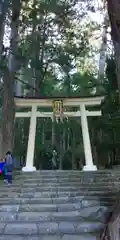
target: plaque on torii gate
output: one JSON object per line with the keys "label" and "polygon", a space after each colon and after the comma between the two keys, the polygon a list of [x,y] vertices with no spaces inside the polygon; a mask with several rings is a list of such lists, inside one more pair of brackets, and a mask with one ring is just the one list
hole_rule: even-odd
{"label": "plaque on torii gate", "polygon": [[57,118],[55,119],[59,119],[62,120],[63,118],[63,101],[61,100],[53,100],[53,105],[52,103],[53,107],[53,115]]}

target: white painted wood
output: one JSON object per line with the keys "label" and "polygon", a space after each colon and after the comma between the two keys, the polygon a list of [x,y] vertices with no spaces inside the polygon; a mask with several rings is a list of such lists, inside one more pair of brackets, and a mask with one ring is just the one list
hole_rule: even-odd
{"label": "white painted wood", "polygon": [[36,114],[37,109],[36,105],[33,105],[32,108],[30,122],[29,134],[28,141],[27,154],[26,161],[26,165],[27,166],[23,167],[22,171],[26,171],[29,172],[34,171],[37,169],[33,166],[34,164],[34,154],[35,144],[36,128],[36,121],[37,123],[36,119],[37,121]]}
{"label": "white painted wood", "polygon": [[85,154],[85,158],[86,164],[83,169],[85,171],[92,171],[97,170],[97,168],[93,163],[92,153],[91,148],[90,139],[88,125],[86,113],[85,106],[85,104],[81,104],[80,106],[81,116],[81,125],[82,129],[83,141],[84,150]]}
{"label": "white painted wood", "polygon": [[16,112],[15,115],[16,118],[22,118],[31,117],[31,112]]}
{"label": "white painted wood", "polygon": [[[79,111],[75,112],[65,112],[63,113],[63,117],[77,117],[81,116],[81,112]],[[52,118],[53,114],[53,112],[38,112],[37,110],[36,115],[36,117],[48,117]],[[30,117],[31,117],[31,112],[17,112],[15,115],[16,118],[20,118],[25,117],[23,118]],[[86,116],[101,116],[101,111],[90,111],[86,110]]]}
{"label": "white painted wood", "polygon": [[[62,99],[63,101],[63,105],[66,107],[70,106],[71,107],[77,106],[79,107],[81,103],[83,103],[88,106],[100,105],[102,103],[100,102],[104,100],[104,97],[93,97],[89,98],[66,98]],[[53,99],[35,99],[15,98],[15,102],[16,106],[27,107],[31,107],[34,103],[36,106],[43,107],[52,107]]]}

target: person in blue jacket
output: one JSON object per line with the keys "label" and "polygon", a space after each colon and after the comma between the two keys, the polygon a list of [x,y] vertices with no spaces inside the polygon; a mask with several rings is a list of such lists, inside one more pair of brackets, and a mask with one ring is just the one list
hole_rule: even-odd
{"label": "person in blue jacket", "polygon": [[9,150],[6,154],[6,161],[4,165],[3,171],[4,171],[5,178],[5,182],[9,185],[12,184],[12,180],[13,166],[13,159],[12,154]]}

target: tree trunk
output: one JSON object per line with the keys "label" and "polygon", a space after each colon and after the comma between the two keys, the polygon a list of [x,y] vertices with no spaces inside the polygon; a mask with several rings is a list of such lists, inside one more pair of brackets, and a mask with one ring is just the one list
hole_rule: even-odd
{"label": "tree trunk", "polygon": [[42,125],[42,145],[45,145],[45,133],[46,125],[45,127],[46,123],[46,119],[44,118],[43,118]]}
{"label": "tree trunk", "polygon": [[120,223],[120,202],[119,198],[116,202],[114,209],[112,213],[108,222],[107,227],[105,227],[104,231],[100,239],[101,240],[119,240],[120,238],[120,233],[119,231],[120,227],[119,229]]}
{"label": "tree trunk", "polygon": [[19,18],[21,6],[21,4],[20,0],[13,0],[12,3],[12,10],[11,29],[10,46],[10,50],[8,58],[8,65],[6,66],[6,70],[4,74],[3,85],[4,88],[3,93],[3,99],[2,118],[2,154],[4,157],[4,155],[8,150],[12,151],[13,150],[14,142],[14,120],[15,114],[14,95],[14,91],[15,77],[17,66],[17,50],[18,36]]}
{"label": "tree trunk", "polygon": [[99,165],[98,156],[96,142],[97,138],[96,140],[96,130],[97,129],[93,128],[91,130],[91,143],[93,152],[93,156],[95,160],[94,164],[98,166]]}
{"label": "tree trunk", "polygon": [[60,130],[60,151],[59,164],[59,170],[62,170],[63,158],[63,123],[61,119],[60,120],[59,124]]}
{"label": "tree trunk", "polygon": [[15,85],[14,83],[14,88],[15,96],[21,96],[22,94],[22,82],[20,80],[16,80]]}
{"label": "tree trunk", "polygon": [[53,111],[52,125],[52,148],[54,149],[55,148],[56,150],[56,135],[55,130],[56,120],[54,112]]}
{"label": "tree trunk", "polygon": [[115,42],[114,45],[115,52],[115,56],[116,70],[117,81],[118,85],[119,93],[119,101],[120,99],[120,41],[119,43]]}
{"label": "tree trunk", "polygon": [[108,12],[111,25],[111,34],[112,38],[115,51],[116,68],[117,79],[119,92],[119,101],[120,99],[120,4],[119,0],[107,0],[108,6]]}
{"label": "tree trunk", "polygon": [[107,44],[107,32],[109,24],[108,19],[108,15],[106,12],[105,14],[103,26],[102,39],[102,41],[100,51],[99,67],[99,71],[98,74],[100,83],[103,83],[104,81],[105,66],[106,62],[106,58]]}
{"label": "tree trunk", "polygon": [[67,122],[68,123],[67,126],[67,151],[70,147],[70,124],[68,119]]}
{"label": "tree trunk", "polygon": [[64,122],[63,129],[63,157],[66,151],[66,131],[65,124]]}
{"label": "tree trunk", "polygon": [[3,39],[4,35],[5,21],[6,15],[8,11],[9,1],[10,0],[1,0],[0,3],[0,58],[1,56],[1,55],[3,48]]}
{"label": "tree trunk", "polygon": [[[0,65],[2,64],[1,59],[2,61],[2,54],[4,50],[3,43],[4,33],[5,27],[5,23],[6,15],[8,10],[9,2],[8,0],[1,0],[0,3]],[[1,121],[0,124],[0,157],[2,157],[2,136]],[[0,78],[2,75],[2,73],[0,69]]]}
{"label": "tree trunk", "polygon": [[77,168],[77,166],[75,156],[75,147],[76,143],[75,134],[73,130],[72,135],[72,170],[76,170]]}
{"label": "tree trunk", "polygon": [[2,118],[2,151],[3,157],[7,150],[9,150],[12,151],[13,149],[14,130],[14,95],[13,91],[14,85],[13,78],[11,74],[10,75],[8,71],[5,73],[4,80],[4,84],[3,101]]}

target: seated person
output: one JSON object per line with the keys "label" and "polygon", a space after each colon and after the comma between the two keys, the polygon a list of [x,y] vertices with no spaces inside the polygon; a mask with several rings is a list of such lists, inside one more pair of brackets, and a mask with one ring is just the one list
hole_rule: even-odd
{"label": "seated person", "polygon": [[4,174],[3,173],[3,171],[5,163],[5,159],[3,159],[5,158],[1,159],[0,164],[0,175]]}

